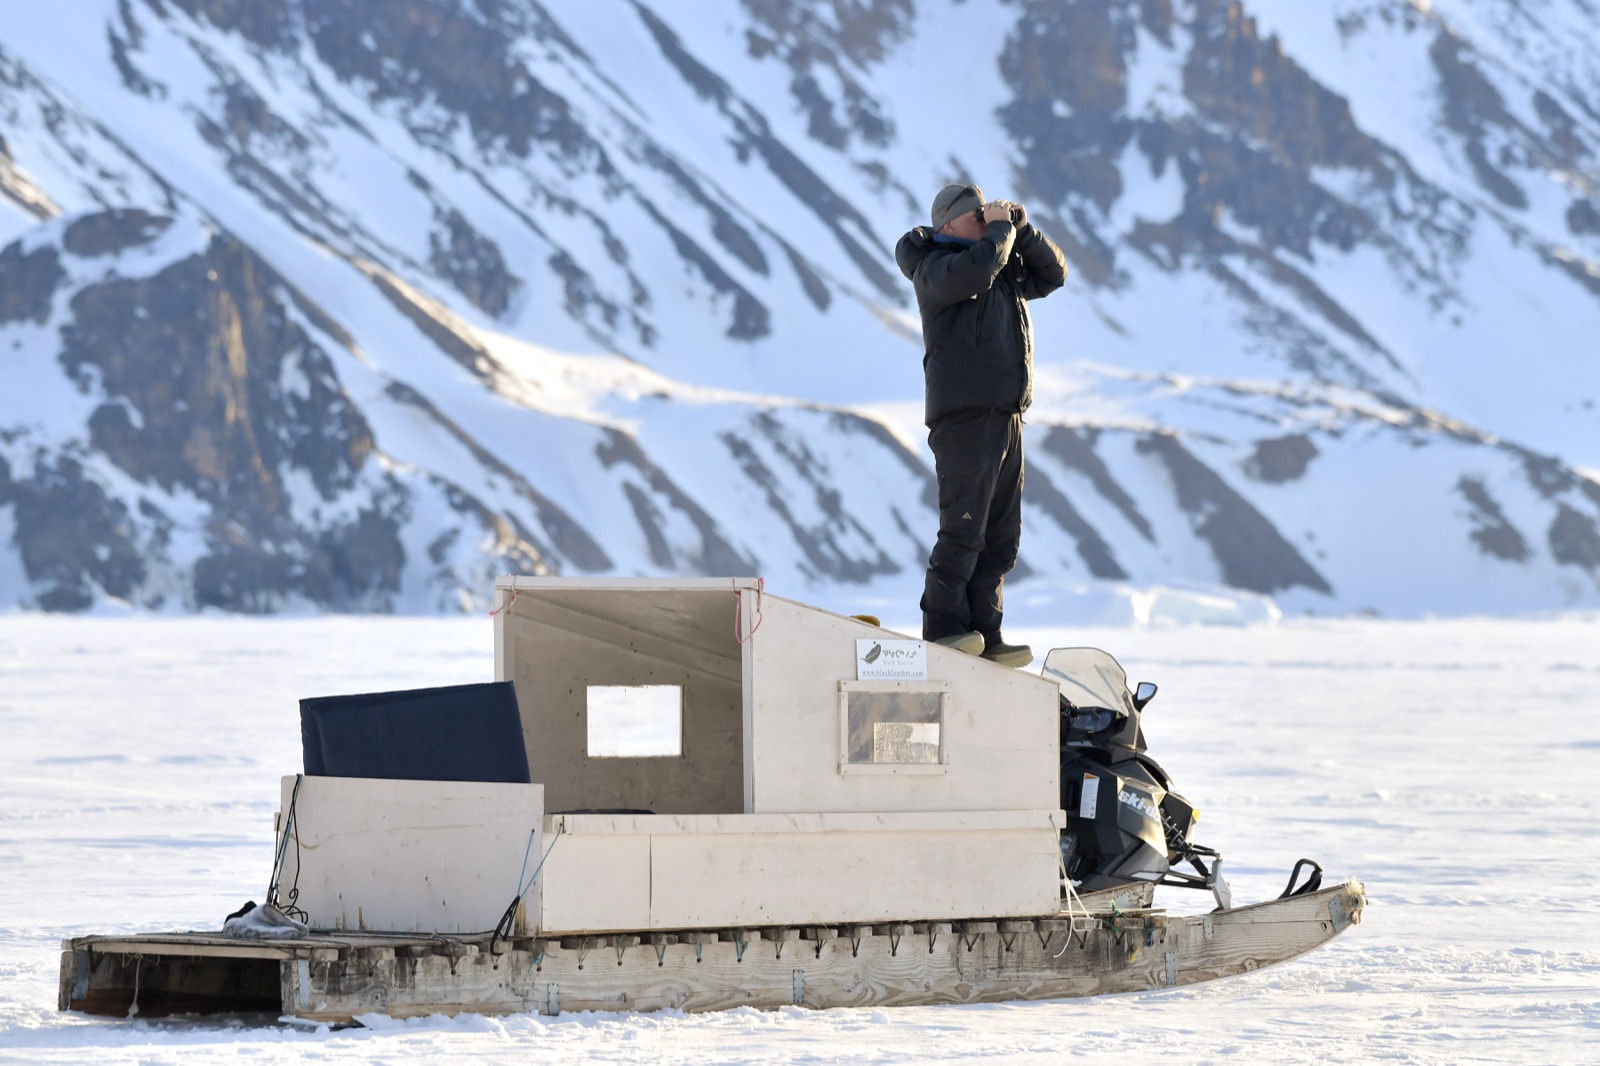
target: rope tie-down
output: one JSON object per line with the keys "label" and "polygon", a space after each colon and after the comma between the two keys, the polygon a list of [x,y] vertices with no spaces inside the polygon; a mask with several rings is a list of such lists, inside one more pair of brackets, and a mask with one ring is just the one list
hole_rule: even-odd
{"label": "rope tie-down", "polygon": [[500,940],[509,940],[514,929],[516,914],[527,892],[531,890],[548,858],[564,832],[565,821],[557,822],[556,832],[530,878],[523,879],[537,830],[530,829],[516,894],[495,928],[490,943],[490,954],[501,954],[495,949]]}
{"label": "rope tie-down", "polygon": [[[301,870],[300,849],[297,820],[297,800],[305,777],[303,773],[297,774],[288,809],[284,817],[282,838],[279,843],[266,895],[266,905],[276,908],[283,914],[302,923],[309,922],[309,914],[297,906],[298,894],[298,882]],[[281,882],[291,833],[293,835],[296,849],[297,863],[294,880],[289,888],[287,900],[280,899]]]}
{"label": "rope tie-down", "polygon": [[509,596],[505,602],[498,607],[493,609],[488,612],[489,617],[495,617],[504,612],[508,611],[519,595],[519,590],[516,588],[512,588]]}

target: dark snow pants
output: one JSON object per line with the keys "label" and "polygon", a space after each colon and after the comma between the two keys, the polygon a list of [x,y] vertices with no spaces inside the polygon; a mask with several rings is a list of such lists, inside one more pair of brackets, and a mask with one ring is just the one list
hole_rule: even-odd
{"label": "dark snow pants", "polygon": [[999,640],[1003,610],[1003,580],[1017,560],[1021,528],[1021,506],[1024,470],[1022,420],[1019,413],[968,409],[943,417],[929,431],[929,443],[935,457],[940,524],[937,540],[930,556],[922,602],[924,638],[930,640],[977,630],[991,646]]}

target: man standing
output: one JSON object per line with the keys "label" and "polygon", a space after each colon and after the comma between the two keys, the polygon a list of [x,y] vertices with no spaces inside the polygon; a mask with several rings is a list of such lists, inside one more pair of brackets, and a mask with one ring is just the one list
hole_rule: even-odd
{"label": "man standing", "polygon": [[900,239],[896,251],[897,264],[914,285],[925,337],[926,422],[936,465],[941,528],[930,556],[922,601],[924,638],[1007,665],[1023,666],[1033,659],[1030,647],[1004,643],[1001,634],[1004,577],[1016,563],[1020,539],[1023,466],[1022,416],[1032,400],[1032,329],[1026,300],[1041,298],[1063,286],[1067,271],[1061,250],[1027,222],[1025,207],[1006,201],[985,202],[977,185],[948,185],[933,199],[931,227],[917,227]]}

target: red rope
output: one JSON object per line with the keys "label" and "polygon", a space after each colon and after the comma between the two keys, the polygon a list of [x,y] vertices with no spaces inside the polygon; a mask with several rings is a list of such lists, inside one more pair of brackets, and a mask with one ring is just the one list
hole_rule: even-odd
{"label": "red rope", "polygon": [[499,607],[488,612],[489,617],[493,617],[506,610],[512,605],[519,594],[519,589],[513,588],[510,596],[506,602]]}

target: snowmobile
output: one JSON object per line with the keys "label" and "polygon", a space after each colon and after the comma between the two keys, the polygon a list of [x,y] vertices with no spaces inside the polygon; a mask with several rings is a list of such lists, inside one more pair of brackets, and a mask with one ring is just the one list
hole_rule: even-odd
{"label": "snowmobile", "polygon": [[[1222,873],[1222,858],[1217,851],[1194,843],[1191,838],[1199,815],[1194,806],[1173,790],[1169,775],[1147,750],[1141,716],[1159,689],[1154,683],[1140,682],[1130,691],[1124,669],[1111,654],[1096,648],[1060,648],[1048,653],[1041,672],[1060,683],[1060,803],[1068,818],[1060,843],[1063,876],[1076,891],[1095,892],[1142,882],[1211,891],[1219,911],[1232,908],[1232,891]],[[1280,899],[1319,890],[1324,871],[1311,859],[1298,860]],[[1194,872],[1177,868],[1186,862]]]}

